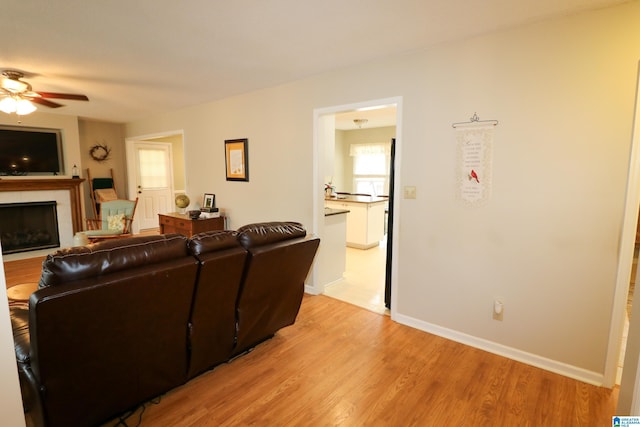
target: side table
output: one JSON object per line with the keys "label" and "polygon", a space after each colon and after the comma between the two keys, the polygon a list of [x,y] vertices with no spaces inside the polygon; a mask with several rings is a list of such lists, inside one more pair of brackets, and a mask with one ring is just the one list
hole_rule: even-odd
{"label": "side table", "polygon": [[37,289],[38,283],[24,283],[15,285],[7,288],[7,296],[9,300],[18,301],[28,301],[30,296]]}
{"label": "side table", "polygon": [[159,214],[159,228],[160,234],[177,233],[190,237],[201,232],[217,230],[224,230],[224,218],[223,216],[212,218],[201,218],[193,220],[186,214],[174,213],[168,213],[164,214]]}

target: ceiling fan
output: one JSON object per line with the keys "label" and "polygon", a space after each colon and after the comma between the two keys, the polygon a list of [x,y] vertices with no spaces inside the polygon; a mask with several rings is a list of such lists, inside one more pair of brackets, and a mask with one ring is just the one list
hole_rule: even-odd
{"label": "ceiling fan", "polygon": [[43,105],[52,108],[58,108],[64,105],[48,100],[51,99],[63,99],[85,101],[89,100],[86,95],[33,91],[31,85],[25,81],[21,80],[24,76],[22,72],[11,70],[3,70],[0,82],[0,110],[9,113],[15,112],[20,115],[32,113],[36,108],[32,103]]}

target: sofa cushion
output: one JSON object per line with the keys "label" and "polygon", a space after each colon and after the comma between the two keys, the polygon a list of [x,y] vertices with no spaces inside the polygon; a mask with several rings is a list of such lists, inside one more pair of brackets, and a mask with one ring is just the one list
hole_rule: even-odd
{"label": "sofa cushion", "polygon": [[237,240],[237,233],[233,231],[212,231],[198,234],[192,237],[188,244],[191,252],[198,260],[200,264],[192,306],[189,324],[189,378],[228,360],[233,352],[236,333],[236,305],[248,253]]}
{"label": "sofa cushion", "polygon": [[43,263],[42,273],[38,288],[57,285],[71,281],[85,279],[173,259],[187,255],[186,237],[179,234],[140,236],[105,241],[85,246],[61,249],[47,256]]}
{"label": "sofa cushion", "polygon": [[237,230],[238,234],[238,239],[243,246],[248,249],[254,247],[277,242],[306,236],[306,231],[302,224],[295,222],[265,222],[245,225]]}
{"label": "sofa cushion", "polygon": [[29,308],[27,304],[10,304],[10,317],[12,326],[16,358],[18,362],[26,364],[30,363],[30,346],[29,323]]}
{"label": "sofa cushion", "polygon": [[206,253],[232,248],[241,246],[237,239],[237,232],[229,230],[216,230],[214,231],[202,232],[191,237],[188,242],[189,252],[196,256]]}

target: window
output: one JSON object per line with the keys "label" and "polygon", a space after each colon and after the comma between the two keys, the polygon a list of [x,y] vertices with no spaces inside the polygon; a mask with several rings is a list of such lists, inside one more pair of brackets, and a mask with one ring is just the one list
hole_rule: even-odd
{"label": "window", "polygon": [[168,184],[165,154],[164,150],[150,149],[140,149],[138,152],[139,157],[141,186],[146,189],[159,188],[166,188]]}
{"label": "window", "polygon": [[350,154],[353,158],[354,193],[369,194],[373,196],[388,194],[389,182],[388,182],[390,154],[390,143],[376,143],[374,144],[352,144],[350,147]]}

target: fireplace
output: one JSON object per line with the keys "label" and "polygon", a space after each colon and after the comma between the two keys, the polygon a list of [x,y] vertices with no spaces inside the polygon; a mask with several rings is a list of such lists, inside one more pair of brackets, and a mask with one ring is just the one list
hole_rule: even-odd
{"label": "fireplace", "polygon": [[[74,233],[82,230],[83,220],[81,190],[84,179],[78,179],[58,177],[52,178],[25,178],[3,177],[0,181],[0,204],[55,201],[56,207],[59,241],[59,247],[63,248],[73,246]],[[31,250],[3,255],[4,261],[21,259],[46,255],[55,249],[47,248],[40,250]]]}
{"label": "fireplace", "polygon": [[5,254],[60,247],[60,242],[57,215],[57,201],[42,201],[40,202],[10,203],[0,204],[0,237],[2,245],[2,253]]}

